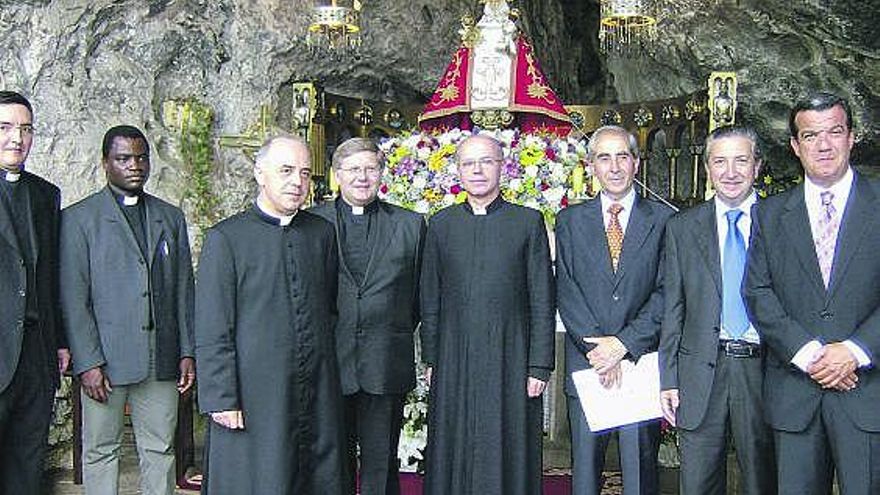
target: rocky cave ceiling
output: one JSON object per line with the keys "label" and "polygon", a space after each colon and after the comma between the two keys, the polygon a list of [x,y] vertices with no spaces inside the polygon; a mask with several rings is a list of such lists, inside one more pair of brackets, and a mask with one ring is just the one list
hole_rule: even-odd
{"label": "rocky cave ceiling", "polygon": [[[311,2],[303,0],[116,0],[0,1],[0,87],[23,90],[36,105],[39,135],[32,162],[79,198],[101,182],[97,158],[101,134],[110,125],[125,122],[144,126],[162,150],[163,137],[170,135],[161,122],[161,103],[168,99],[197,98],[216,110],[216,134],[239,132],[257,119],[259,105],[276,99],[280,86],[295,80],[319,80],[330,92],[396,101],[423,101],[432,91],[458,41],[459,17],[479,10],[479,0],[364,0],[362,49],[359,60],[337,60],[310,54],[301,39]],[[880,35],[880,1],[812,0],[672,0],[665,2],[656,52],[638,60],[607,59],[597,52],[598,0],[514,0],[511,4],[520,10],[522,28],[533,41],[549,81],[567,103],[633,102],[682,95],[703,88],[711,70],[736,70],[740,82],[738,122],[754,125],[770,146],[769,160],[777,167],[796,169],[796,163],[786,148],[789,103],[809,89],[826,88],[848,96],[854,104],[858,137],[855,162],[867,166],[880,157]],[[171,148],[159,156],[158,186],[174,197],[174,153]],[[233,152],[220,152],[222,164],[243,160]]]}

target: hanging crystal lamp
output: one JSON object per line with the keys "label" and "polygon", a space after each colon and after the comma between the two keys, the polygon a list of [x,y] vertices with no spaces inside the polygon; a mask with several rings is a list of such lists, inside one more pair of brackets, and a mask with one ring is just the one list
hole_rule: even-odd
{"label": "hanging crystal lamp", "polygon": [[645,0],[600,0],[600,20],[599,33],[600,47],[605,53],[621,55],[635,55],[652,48],[656,40],[656,30],[657,18],[649,13]]}
{"label": "hanging crystal lamp", "polygon": [[361,43],[361,35],[360,18],[361,2],[357,0],[347,2],[340,0],[318,0],[312,11],[312,18],[306,38],[306,43],[310,48],[330,51],[339,53],[357,50]]}

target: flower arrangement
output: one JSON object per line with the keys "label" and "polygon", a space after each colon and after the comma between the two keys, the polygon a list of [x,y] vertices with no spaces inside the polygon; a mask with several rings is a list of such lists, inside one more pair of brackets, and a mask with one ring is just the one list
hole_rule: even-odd
{"label": "flower arrangement", "polygon": [[[501,185],[503,197],[508,201],[536,209],[542,212],[548,225],[553,225],[556,213],[571,202],[584,198],[590,170],[586,162],[586,141],[572,138],[560,138],[550,134],[528,134],[515,130],[481,131],[502,143],[503,155]],[[467,193],[459,183],[455,154],[458,144],[471,135],[470,131],[455,129],[441,134],[407,133],[390,138],[379,143],[387,161],[378,196],[383,200],[423,214],[432,214],[444,208],[467,200]],[[427,405],[428,387],[424,380],[424,367],[417,358],[419,379],[415,389],[408,394],[404,408],[404,419],[398,450],[401,472],[423,472],[424,454],[427,437]]]}
{"label": "flower arrangement", "polygon": [[[481,131],[499,140],[503,147],[503,156],[501,185],[503,197],[508,201],[542,211],[549,225],[553,224],[556,213],[573,201],[585,197],[585,178],[590,175],[586,162],[586,142],[572,138],[561,138],[548,134],[526,134],[516,130]],[[386,157],[386,165],[379,193],[381,199],[424,214],[432,214],[448,206],[466,201],[467,195],[459,183],[455,159],[456,146],[473,133],[456,129],[440,134],[413,133],[396,136],[383,141],[380,146]]]}
{"label": "flower arrangement", "polygon": [[417,378],[416,387],[407,395],[403,413],[403,423],[398,445],[398,455],[400,472],[424,472],[424,452],[426,445],[428,424],[427,419],[428,407],[427,403],[428,397],[428,386],[425,376],[425,365],[417,361],[416,374]]}

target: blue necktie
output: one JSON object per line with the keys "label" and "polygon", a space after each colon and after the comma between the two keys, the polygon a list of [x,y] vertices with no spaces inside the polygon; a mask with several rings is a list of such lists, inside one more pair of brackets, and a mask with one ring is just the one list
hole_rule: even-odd
{"label": "blue necktie", "polygon": [[727,211],[728,230],[724,245],[722,275],[723,290],[722,305],[722,324],[725,331],[734,339],[739,339],[747,331],[749,324],[745,306],[741,294],[741,286],[744,275],[746,252],[744,239],[737,226],[737,222],[743,214],[741,210],[736,209]]}

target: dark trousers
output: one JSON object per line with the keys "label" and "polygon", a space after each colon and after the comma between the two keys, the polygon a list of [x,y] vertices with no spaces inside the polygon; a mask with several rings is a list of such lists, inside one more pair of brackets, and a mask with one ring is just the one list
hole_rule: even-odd
{"label": "dark trousers", "polygon": [[630,425],[599,433],[590,432],[578,397],[568,396],[568,410],[572,439],[572,495],[599,495],[603,484],[602,472],[604,468],[605,454],[612,433],[617,432],[623,483],[623,492],[627,495],[657,495],[659,488],[658,481],[657,454],[659,446],[659,421],[648,422]]}
{"label": "dark trousers", "polygon": [[[359,471],[360,475],[360,495],[400,495],[399,466],[397,452],[403,413],[405,395],[376,395],[359,392],[345,397],[345,418],[348,435],[348,447],[349,471],[352,477]],[[358,471],[358,445],[360,449],[360,462]],[[352,478],[351,486],[353,494],[355,485]]]}
{"label": "dark trousers", "polygon": [[776,444],[780,495],[830,495],[833,476],[836,469],[841,495],[880,495],[880,433],[861,431],[852,421],[837,396],[838,392],[826,392],[822,398],[821,405],[814,418],[804,431],[796,432],[773,431]]}
{"label": "dark trousers", "polygon": [[25,328],[20,358],[13,379],[7,388],[0,393],[0,495],[36,495],[42,493],[42,480],[48,433],[53,403],[53,388],[45,368],[45,358],[41,353],[38,335],[35,329]]}
{"label": "dark trousers", "polygon": [[[745,495],[772,495],[776,493],[776,481],[775,462],[771,430],[764,420],[762,396],[762,363],[760,358],[740,358],[728,357],[720,350],[716,364],[715,375],[705,416],[699,426],[692,430],[679,429],[681,456],[681,495],[723,495],[727,493],[727,458],[729,443],[733,440],[741,482],[741,493]],[[688,400],[687,395],[683,393],[682,400]]]}

